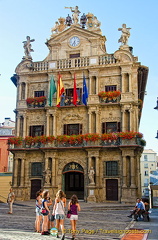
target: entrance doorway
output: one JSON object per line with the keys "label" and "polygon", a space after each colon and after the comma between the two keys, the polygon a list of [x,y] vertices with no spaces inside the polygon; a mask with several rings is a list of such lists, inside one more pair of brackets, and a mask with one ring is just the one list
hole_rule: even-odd
{"label": "entrance doorway", "polygon": [[40,190],[41,188],[41,180],[37,179],[33,179],[35,180],[31,180],[31,194],[30,198],[33,199],[37,198],[36,197],[36,192]]}
{"label": "entrance doorway", "polygon": [[107,179],[106,182],[106,200],[114,201],[118,201],[118,180],[116,179]]}
{"label": "entrance doorway", "polygon": [[84,179],[83,168],[77,163],[69,163],[69,164],[65,166],[63,173],[63,184],[64,190],[66,194],[66,197],[69,198],[74,194],[77,195],[78,199],[84,199]]}

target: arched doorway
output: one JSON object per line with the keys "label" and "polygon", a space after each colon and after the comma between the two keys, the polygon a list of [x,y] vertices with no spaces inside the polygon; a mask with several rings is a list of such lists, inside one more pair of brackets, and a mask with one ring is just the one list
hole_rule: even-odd
{"label": "arched doorway", "polygon": [[64,169],[63,172],[63,187],[66,194],[66,197],[69,198],[74,194],[76,194],[79,199],[84,199],[84,172],[82,166],[79,164],[74,162],[70,162],[72,163],[67,164]]}
{"label": "arched doorway", "polygon": [[36,197],[36,192],[40,190],[41,188],[41,180],[39,179],[35,179],[31,180],[31,194],[30,198],[33,199],[37,198]]}

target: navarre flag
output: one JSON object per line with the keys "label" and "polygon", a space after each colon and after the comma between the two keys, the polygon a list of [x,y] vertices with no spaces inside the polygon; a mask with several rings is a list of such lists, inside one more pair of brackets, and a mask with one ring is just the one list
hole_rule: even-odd
{"label": "navarre flag", "polygon": [[74,72],[74,82],[73,95],[73,103],[76,107],[78,95],[77,94],[76,81],[76,75]]}
{"label": "navarre flag", "polygon": [[60,106],[61,96],[65,91],[63,83],[61,77],[60,73],[58,76],[57,92],[57,106]]}
{"label": "navarre flag", "polygon": [[49,106],[52,106],[52,101],[53,95],[56,93],[54,92],[58,92],[57,91],[54,79],[53,74],[51,77],[50,84],[49,95],[48,102]]}
{"label": "navarre flag", "polygon": [[83,74],[83,88],[82,101],[85,105],[87,105],[88,93],[88,89],[87,88],[85,76]]}

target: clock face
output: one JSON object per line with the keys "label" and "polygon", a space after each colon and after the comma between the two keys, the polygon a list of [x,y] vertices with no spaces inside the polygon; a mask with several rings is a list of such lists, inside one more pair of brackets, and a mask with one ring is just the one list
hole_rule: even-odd
{"label": "clock face", "polygon": [[76,36],[72,36],[74,37],[70,38],[69,42],[72,47],[75,47],[79,45],[80,43],[80,39]]}

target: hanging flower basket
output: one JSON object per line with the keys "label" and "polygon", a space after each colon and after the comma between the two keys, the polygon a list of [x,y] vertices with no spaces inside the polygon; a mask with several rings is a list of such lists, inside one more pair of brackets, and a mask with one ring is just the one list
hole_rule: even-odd
{"label": "hanging flower basket", "polygon": [[109,92],[103,91],[99,92],[98,95],[100,97],[103,99],[107,98],[111,99],[115,98],[114,99],[120,96],[121,92],[118,90],[114,91],[107,91]]}
{"label": "hanging flower basket", "polygon": [[8,144],[13,144],[17,146],[22,145],[22,142],[23,138],[21,137],[12,137],[8,139]]}

